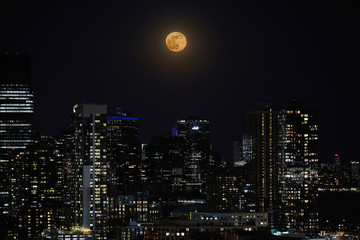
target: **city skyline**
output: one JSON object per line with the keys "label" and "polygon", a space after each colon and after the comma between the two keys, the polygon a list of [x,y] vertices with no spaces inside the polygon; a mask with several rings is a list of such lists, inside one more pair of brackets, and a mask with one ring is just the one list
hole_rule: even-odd
{"label": "city skyline", "polygon": [[[175,125],[177,119],[195,115],[211,120],[215,146],[227,158],[232,154],[232,141],[240,139],[245,130],[246,112],[256,109],[256,104],[265,101],[272,103],[274,109],[280,110],[293,98],[303,99],[307,107],[319,109],[320,161],[328,161],[335,152],[341,154],[346,161],[357,160],[356,146],[359,142],[356,135],[360,128],[356,122],[358,115],[355,81],[359,78],[357,63],[359,31],[356,25],[358,18],[357,3],[315,2],[311,4],[283,3],[225,3],[220,5],[193,3],[174,3],[160,4],[148,3],[140,5],[132,4],[107,3],[98,8],[96,4],[81,5],[66,3],[61,4],[10,2],[1,2],[4,13],[1,17],[3,32],[0,42],[0,52],[21,52],[31,55],[33,86],[35,93],[35,126],[37,130],[52,135],[59,134],[59,129],[68,128],[71,109],[74,103],[87,103],[110,104],[110,107],[120,106],[140,118],[140,138],[145,142],[161,131],[166,131]],[[179,30],[188,37],[188,45],[181,55],[171,55],[164,44],[165,36],[173,30]]]}
{"label": "city skyline", "polygon": [[190,2],[185,1],[101,2],[90,0],[85,3],[69,2],[6,0],[0,2],[0,171],[0,239],[118,240],[159,239],[279,239],[309,240],[332,239],[356,240],[360,238],[360,158],[357,149],[360,131],[357,82],[360,77],[359,59],[360,51],[360,4],[348,1],[276,2]]}
{"label": "city skyline", "polygon": [[[321,236],[347,230],[355,236],[359,228],[357,216],[345,208],[335,214],[327,214],[319,206],[328,202],[332,194],[353,195],[354,199],[346,200],[353,209],[359,208],[354,205],[359,192],[359,161],[352,161],[348,167],[338,154],[334,155],[332,161],[326,164],[319,164],[318,137],[319,123],[316,109],[307,108],[302,100],[292,100],[285,109],[276,112],[269,103],[260,103],[254,111],[247,112],[247,132],[242,137],[242,141],[234,142],[234,156],[230,159],[223,159],[213,146],[211,139],[211,120],[193,116],[177,120],[177,124],[166,134],[161,133],[152,137],[151,142],[140,142],[138,136],[138,117],[130,114],[119,107],[112,111],[104,104],[74,104],[72,111],[70,128],[58,136],[47,136],[33,131],[33,94],[29,58],[22,54],[0,54],[1,96],[1,125],[0,170],[2,177],[0,183],[0,203],[1,237],[8,239],[33,239],[53,237],[61,240],[67,237],[74,239],[155,239],[158,234],[170,236],[169,227],[179,236],[198,239],[205,234],[225,239],[228,232],[233,238],[252,230],[266,238],[272,236],[294,234],[300,239],[306,236]],[[210,224],[210,229],[206,230],[200,226],[200,219],[204,225]],[[190,231],[183,228],[190,225],[197,228]],[[224,230],[224,224],[230,228]]]}

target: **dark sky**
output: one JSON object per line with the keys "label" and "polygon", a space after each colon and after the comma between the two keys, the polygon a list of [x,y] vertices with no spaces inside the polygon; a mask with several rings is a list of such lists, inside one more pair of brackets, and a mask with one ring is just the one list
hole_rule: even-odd
{"label": "dark sky", "polygon": [[[265,100],[273,103],[274,109],[284,108],[292,98],[304,99],[306,107],[318,109],[320,125],[320,160],[327,161],[334,152],[342,154],[345,161],[356,159],[360,160],[358,148],[360,144],[359,97],[358,82],[360,78],[360,46],[359,21],[360,5],[353,1],[259,1],[208,2],[198,1],[53,1],[4,1],[0,2],[0,52],[30,54],[35,95],[36,125],[37,130],[47,134],[56,134],[69,126],[70,112],[74,103],[107,103],[111,108],[118,106],[141,118],[140,135],[143,141],[161,132],[169,131],[177,119],[195,115],[212,120],[212,134],[214,145],[225,156],[231,156],[233,140],[240,138],[244,131],[246,112],[255,109],[257,103]],[[188,38],[188,45],[184,51],[179,53],[170,52],[164,44],[166,35],[172,31],[180,31]]]}

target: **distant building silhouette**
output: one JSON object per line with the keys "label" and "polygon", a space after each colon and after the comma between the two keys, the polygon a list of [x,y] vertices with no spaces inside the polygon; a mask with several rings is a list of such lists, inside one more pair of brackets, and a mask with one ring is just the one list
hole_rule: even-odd
{"label": "distant building silhouette", "polygon": [[351,163],[351,178],[355,180],[359,180],[360,178],[360,165],[359,161],[353,161],[349,162]]}

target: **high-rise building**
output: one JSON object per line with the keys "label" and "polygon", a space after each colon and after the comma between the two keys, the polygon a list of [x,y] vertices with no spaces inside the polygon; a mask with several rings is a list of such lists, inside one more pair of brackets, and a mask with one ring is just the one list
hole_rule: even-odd
{"label": "high-rise building", "polygon": [[143,181],[146,186],[151,186],[150,195],[162,195],[162,199],[177,197],[183,194],[185,180],[184,169],[184,165],[187,155],[187,147],[185,138],[174,136],[156,136],[151,139],[150,143],[144,145],[143,150],[142,169]]}
{"label": "high-rise building", "polygon": [[74,194],[75,226],[86,231],[92,230],[94,239],[106,239],[107,203],[107,181],[108,163],[106,155],[107,149],[106,138],[107,134],[106,123],[107,105],[86,104],[74,105],[73,112],[73,124],[75,151],[74,168]]}
{"label": "high-rise building", "polygon": [[73,229],[74,217],[73,211],[74,207],[74,191],[75,170],[73,169],[75,166],[73,163],[74,155],[75,151],[74,146],[74,133],[70,129],[62,131],[61,135],[55,138],[56,143],[55,148],[55,153],[61,157],[62,163],[62,167],[61,171],[62,177],[62,187],[61,191],[62,199],[62,205],[61,207],[62,215],[60,224],[59,229],[69,231],[72,227]]}
{"label": "high-rise building", "polygon": [[106,118],[107,134],[107,146],[108,144],[107,156],[109,164],[109,171],[108,175],[109,181],[109,191],[116,196],[119,194],[133,194],[139,191],[139,185],[141,180],[140,173],[141,145],[138,139],[138,118],[134,117],[122,112],[118,112],[115,114],[108,114]]}
{"label": "high-rise building", "polygon": [[[62,172],[63,156],[54,137],[39,135],[35,140],[35,144],[28,147],[26,151],[18,156],[14,161],[18,161],[23,167],[21,173],[22,179],[17,184],[20,192],[24,192],[19,200],[20,211],[17,216],[16,236],[20,239],[31,239],[39,237],[42,231],[54,231],[61,228],[61,219],[63,215],[62,206],[63,175]],[[16,181],[16,176],[11,180]]]}
{"label": "high-rise building", "polygon": [[0,111],[1,115],[0,120],[0,141],[2,150],[11,149],[23,149],[27,146],[33,143],[33,128],[32,124],[33,120],[33,94],[29,59],[27,55],[19,54],[2,54],[0,57]]}
{"label": "high-rise building", "polygon": [[253,143],[250,137],[249,137],[245,134],[244,136],[243,134],[242,140],[240,140],[234,141],[233,146],[233,154],[234,164],[232,164],[236,167],[241,166],[243,166],[249,162],[250,158],[252,155],[252,150]]}
{"label": "high-rise building", "polygon": [[213,160],[211,153],[210,128],[210,121],[205,119],[201,119],[198,117],[189,117],[188,119],[178,120],[177,123],[177,132],[178,136],[186,139],[188,147],[188,155],[185,164],[185,190],[188,192],[204,192],[203,185],[206,181],[206,176],[214,165]]}
{"label": "high-rise building", "polygon": [[290,102],[286,110],[282,111],[279,118],[280,124],[280,140],[279,163],[280,168],[279,183],[279,191],[281,198],[280,212],[283,214],[280,217],[282,227],[289,229],[293,229],[299,232],[311,235],[317,232],[318,228],[318,209],[317,205],[318,199],[318,186],[319,182],[318,175],[318,125],[317,114],[315,110],[305,108],[303,102],[298,100],[295,100]]}
{"label": "high-rise building", "polygon": [[243,180],[241,172],[241,166],[236,168],[228,169],[219,169],[212,173],[207,176],[207,188],[206,199],[207,207],[212,210],[222,212],[238,212],[243,211],[243,197],[242,193],[243,185]]}
{"label": "high-rise building", "polygon": [[[10,193],[15,194],[11,189],[10,176],[18,170],[13,168],[23,166],[13,166],[11,160],[15,158],[18,153],[33,143],[33,96],[29,56],[22,54],[1,54],[0,57],[0,227],[0,239],[2,236],[1,234],[7,232],[8,224],[14,216],[12,209],[16,207],[10,199]],[[19,174],[17,178],[22,177]]]}
{"label": "high-rise building", "polygon": [[[23,149],[22,151],[16,152],[9,156],[11,166],[11,170],[8,175],[9,181],[9,206],[10,214],[8,218],[4,218],[8,221],[7,238],[3,239],[24,239],[33,237],[39,229],[30,229],[29,227],[37,224],[40,222],[35,222],[27,217],[37,209],[40,210],[38,205],[31,207],[32,194],[31,189],[31,185],[33,186],[37,185],[37,182],[29,183],[39,175],[35,175],[31,180],[30,177],[33,173],[36,166],[29,168],[33,163],[30,158],[32,152],[28,149]],[[33,162],[37,162],[35,158]],[[6,233],[2,231],[1,233]]]}
{"label": "high-rise building", "polygon": [[246,148],[248,161],[247,166],[247,182],[249,185],[250,191],[255,191],[255,197],[256,211],[265,212],[269,212],[271,223],[273,222],[275,208],[278,191],[277,175],[278,173],[277,157],[278,129],[278,112],[272,110],[270,103],[263,103],[257,105],[257,110],[252,112],[247,112],[247,127]]}

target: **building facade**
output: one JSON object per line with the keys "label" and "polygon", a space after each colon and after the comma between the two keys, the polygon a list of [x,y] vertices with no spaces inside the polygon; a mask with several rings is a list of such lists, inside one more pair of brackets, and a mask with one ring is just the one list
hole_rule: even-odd
{"label": "building facade", "polygon": [[110,193],[115,195],[122,194],[132,194],[139,190],[139,186],[141,181],[140,173],[141,145],[138,139],[138,118],[118,111],[116,114],[108,114],[106,118],[107,132],[107,144],[108,148],[107,152],[107,156],[109,164],[108,183]]}
{"label": "building facade", "polygon": [[220,169],[208,175],[206,185],[207,185],[206,202],[208,208],[216,211],[223,212],[238,212],[243,211],[244,208],[243,203],[244,205],[243,185],[244,183],[241,172],[242,170],[241,166],[236,168],[228,169]]}
{"label": "building facade", "polygon": [[[0,177],[0,233],[0,238],[4,238],[12,227],[17,211],[19,207],[15,198],[19,198],[18,191],[12,188],[18,188],[16,182],[19,182],[22,175],[15,175],[22,170],[23,166],[23,162],[13,161],[15,158],[19,159],[20,153],[26,151],[26,147],[32,145],[34,141],[33,136],[33,115],[34,111],[33,100],[33,94],[29,56],[22,54],[1,54],[0,57]],[[16,181],[11,180],[15,177]]]}
{"label": "building facade", "polygon": [[205,191],[203,185],[206,181],[207,174],[213,166],[213,160],[211,154],[210,127],[210,121],[205,119],[201,119],[198,117],[189,117],[188,119],[178,120],[177,123],[177,136],[182,137],[187,140],[188,150],[187,158],[185,164],[185,190],[188,192],[194,192],[201,193]]}
{"label": "building facade", "polygon": [[184,138],[175,136],[156,136],[151,139],[150,143],[144,145],[143,152],[142,168],[143,182],[146,186],[152,186],[150,192],[155,195],[161,195],[163,199],[176,197],[184,193],[185,185],[185,169],[184,165],[186,160],[188,149]]}
{"label": "building facade", "polygon": [[281,208],[279,211],[283,215],[278,217],[281,219],[281,225],[285,228],[290,229],[294,229],[299,232],[310,235],[318,232],[318,186],[319,182],[318,175],[318,124],[317,115],[315,110],[305,108],[303,102],[296,100],[290,102],[286,110],[282,111],[279,118],[280,124],[280,140],[279,163],[280,167],[279,182],[279,192],[281,196]]}
{"label": "building facade", "polygon": [[247,112],[247,132],[245,146],[246,146],[247,170],[247,182],[249,185],[249,191],[254,191],[255,194],[253,204],[255,204],[255,210],[261,212],[270,212],[270,218],[273,222],[276,203],[278,196],[278,180],[277,182],[278,170],[277,154],[278,144],[278,112],[272,110],[270,103],[262,103],[257,105],[257,110],[252,112]]}
{"label": "building facade", "polygon": [[106,153],[107,152],[106,135],[106,123],[107,105],[86,104],[74,105],[73,112],[73,118],[74,146],[75,150],[74,161],[74,214],[75,226],[80,229],[91,230],[95,239],[106,239],[107,223],[107,179],[108,165]]}

